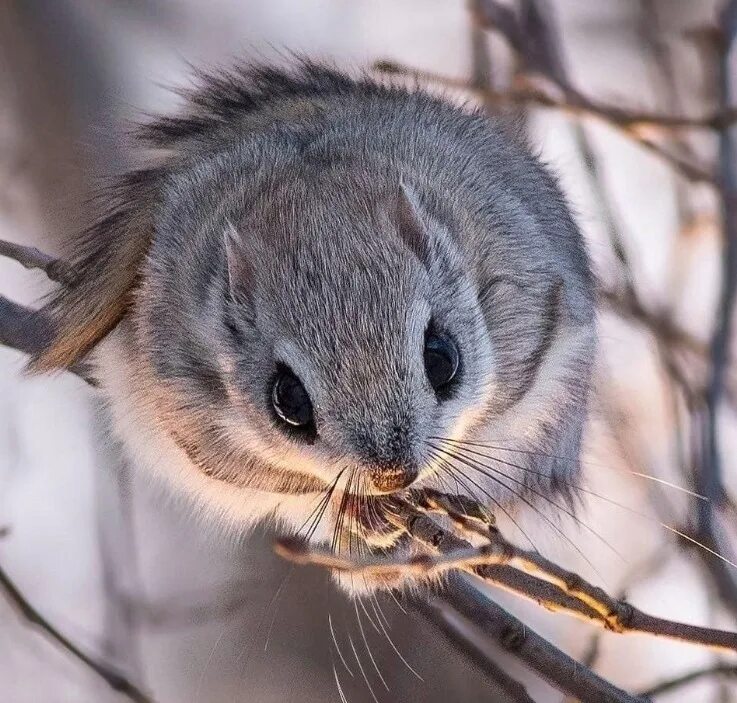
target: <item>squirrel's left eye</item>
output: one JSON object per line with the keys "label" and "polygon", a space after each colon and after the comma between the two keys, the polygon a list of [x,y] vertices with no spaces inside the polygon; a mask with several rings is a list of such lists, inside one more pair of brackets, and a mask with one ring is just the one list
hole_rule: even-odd
{"label": "squirrel's left eye", "polygon": [[452,339],[445,335],[429,332],[426,336],[424,354],[424,361],[427,378],[438,396],[442,398],[446,397],[450,385],[457,375],[459,364],[459,355],[457,347]]}
{"label": "squirrel's left eye", "polygon": [[274,410],[278,418],[286,425],[294,429],[305,429],[313,425],[313,408],[308,393],[296,375],[288,369],[282,367],[277,374],[272,386],[271,399]]}

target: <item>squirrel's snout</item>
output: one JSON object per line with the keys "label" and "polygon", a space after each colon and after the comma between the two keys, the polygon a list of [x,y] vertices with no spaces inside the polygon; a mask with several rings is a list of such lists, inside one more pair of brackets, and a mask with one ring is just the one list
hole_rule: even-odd
{"label": "squirrel's snout", "polygon": [[419,477],[421,465],[421,459],[416,448],[417,442],[413,428],[414,424],[408,413],[401,414],[386,412],[390,417],[394,415],[394,420],[381,424],[376,422],[368,424],[358,431],[354,431],[350,437],[350,443],[355,456],[368,477],[369,489],[372,494],[391,494],[407,488]]}

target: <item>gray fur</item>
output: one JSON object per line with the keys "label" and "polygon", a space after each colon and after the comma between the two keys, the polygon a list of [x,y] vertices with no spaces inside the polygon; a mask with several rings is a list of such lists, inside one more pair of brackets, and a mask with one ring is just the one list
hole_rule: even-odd
{"label": "gray fur", "polygon": [[[143,129],[143,138],[162,154],[144,184],[126,190],[123,226],[93,228],[79,262],[81,274],[69,293],[61,292],[50,306],[58,322],[58,342],[36,362],[39,368],[71,364],[122,320],[121,331],[142,401],[156,406],[164,424],[202,472],[235,485],[264,487],[254,480],[295,456],[321,469],[322,486],[348,466],[361,475],[402,464],[421,470],[431,462],[430,437],[449,436],[461,416],[467,417],[463,438],[511,442],[528,453],[505,456],[534,470],[519,477],[525,484],[562,485],[577,468],[593,352],[594,287],[582,241],[555,180],[526,149],[489,118],[421,93],[350,78],[307,62],[292,73],[265,68],[238,70],[224,77],[208,78],[184,117],[163,119]],[[270,387],[278,362],[291,367],[305,385],[315,407],[318,438],[310,445],[291,439],[276,422],[268,402]],[[452,398],[440,404],[426,378],[423,363],[424,333],[430,318],[457,341],[461,356],[461,381]],[[474,477],[491,494],[507,500],[511,495],[488,477]],[[523,428],[519,436],[492,436],[508,427]],[[74,345],[81,328],[85,344]]]}

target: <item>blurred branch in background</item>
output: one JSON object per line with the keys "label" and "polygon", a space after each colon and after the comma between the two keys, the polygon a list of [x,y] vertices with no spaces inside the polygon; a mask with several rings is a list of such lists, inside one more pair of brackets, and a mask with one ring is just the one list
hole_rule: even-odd
{"label": "blurred branch in background", "polygon": [[733,678],[737,677],[737,666],[726,664],[718,664],[713,666],[700,669],[675,678],[664,681],[642,692],[640,696],[647,699],[651,699],[659,695],[671,692],[701,678],[710,677],[718,677]]}
{"label": "blurred branch in background", "polygon": [[[737,512],[724,487],[721,451],[719,436],[721,402],[724,394],[732,335],[737,277],[737,128],[731,126],[720,133],[719,144],[720,202],[724,244],[722,276],[722,290],[717,319],[711,343],[711,371],[706,393],[703,431],[704,443],[703,453],[694,469],[696,490],[710,499],[698,506],[695,530],[697,539],[719,553],[726,553],[729,547],[722,537],[717,521],[717,513],[728,512],[732,520],[737,519]],[[717,70],[720,105],[722,109],[729,105],[737,84],[737,76],[731,54],[737,32],[737,3],[729,2],[724,10],[722,23],[724,47]],[[704,561],[710,571],[723,602],[737,615],[737,583],[734,572],[708,559]]]}
{"label": "blurred branch in background", "polygon": [[136,703],[151,703],[151,699],[125,677],[108,665],[100,662],[83,651],[42,616],[39,611],[29,603],[15,584],[0,567],[0,589],[7,600],[24,620],[41,631],[54,643],[104,680],[112,689]]}

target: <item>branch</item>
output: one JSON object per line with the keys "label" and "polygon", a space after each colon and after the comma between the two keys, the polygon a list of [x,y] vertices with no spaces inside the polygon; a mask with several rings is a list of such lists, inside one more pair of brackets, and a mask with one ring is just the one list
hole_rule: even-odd
{"label": "branch", "polygon": [[[730,506],[724,486],[718,434],[719,411],[725,388],[730,352],[737,280],[737,135],[734,128],[720,133],[720,168],[722,185],[721,204],[724,232],[724,252],[721,296],[717,321],[710,349],[711,373],[706,395],[706,406],[704,416],[704,447],[702,460],[696,468],[696,490],[710,500],[698,506],[697,539],[711,549],[721,552],[719,530],[715,520],[716,510]],[[720,84],[723,106],[727,107],[734,90],[734,76],[730,66],[730,52],[737,34],[737,1],[730,0],[721,16],[725,43],[720,64]],[[733,612],[737,612],[737,582],[725,564],[706,560],[706,564],[723,599]]]}
{"label": "branch", "polygon": [[521,20],[506,7],[494,0],[474,0],[474,16],[477,23],[486,30],[498,31],[517,54],[525,58],[528,70],[544,76],[562,92],[571,98],[572,107],[590,114],[603,116],[606,120],[628,128],[645,127],[667,129],[704,129],[720,131],[728,128],[737,121],[737,107],[725,106],[700,116],[689,116],[643,110],[635,108],[623,108],[618,105],[596,101],[581,94],[569,81],[555,33],[551,29],[551,22],[537,2],[526,0],[520,4],[524,7]]}
{"label": "branch", "polygon": [[[724,130],[737,121],[737,108],[731,108],[727,113],[717,112],[699,117],[680,116],[627,108],[583,97],[572,99],[570,93],[551,81],[548,77],[539,76],[549,85],[547,90],[537,85],[532,74],[528,75],[528,79],[506,90],[496,90],[489,87],[485,88],[440,74],[411,67],[392,60],[382,59],[375,62],[372,67],[376,71],[389,75],[410,76],[456,89],[473,92],[489,99],[498,105],[525,105],[532,104],[542,107],[558,109],[572,116],[593,118],[630,131],[651,130],[706,129],[710,128]],[[641,141],[643,136],[629,135]]]}
{"label": "branch", "polygon": [[[612,597],[599,587],[593,585],[578,575],[561,567],[537,553],[522,549],[507,540],[493,525],[481,526],[478,520],[458,511],[443,495],[431,490],[413,492],[410,501],[396,497],[394,504],[398,512],[387,516],[388,520],[404,531],[424,548],[424,555],[410,554],[404,557],[368,556],[363,558],[343,557],[328,550],[313,548],[296,538],[281,538],[274,547],[280,556],[299,564],[317,564],[332,570],[367,575],[389,576],[398,574],[423,576],[445,574],[450,570],[462,570],[494,586],[531,600],[548,609],[577,617],[616,633],[640,633],[737,653],[737,633],[672,621],[650,615],[621,600]],[[486,542],[477,548],[453,532],[444,529],[428,515],[430,511],[445,514],[460,531],[481,536]]]}
{"label": "branch", "polygon": [[[497,645],[561,691],[582,701],[596,701],[600,703],[644,703],[643,699],[631,695],[613,685],[557,648],[496,603],[485,596],[464,577],[457,575],[449,579],[448,587],[438,594],[431,594],[426,601],[416,599],[414,606],[428,621],[441,629],[465,651],[470,647],[475,647],[479,636]],[[494,652],[483,652],[484,656],[493,663]]]}
{"label": "branch", "polygon": [[706,344],[678,326],[669,316],[648,310],[640,299],[628,289],[623,294],[610,290],[603,290],[599,292],[601,297],[613,311],[621,317],[635,321],[644,327],[667,347],[682,350],[704,359],[707,355],[708,349]]}
{"label": "branch", "polygon": [[[484,634],[474,631],[473,626],[461,616],[452,606],[448,607],[443,601],[443,594],[427,594],[426,598],[415,598],[412,603],[413,610],[422,616],[427,622],[440,631],[447,640],[463,653],[482,671],[489,676],[514,703],[535,703],[521,683],[514,679],[497,664],[491,652]],[[485,603],[480,605],[485,608]]]}
{"label": "branch", "polygon": [[42,269],[50,280],[63,283],[67,281],[71,273],[71,269],[66,262],[45,253],[34,247],[29,247],[0,239],[0,255],[15,261],[28,269]]}
{"label": "branch", "polygon": [[[52,324],[48,316],[41,310],[35,310],[14,302],[0,295],[0,344],[29,355],[35,355],[49,344],[52,332]],[[90,385],[96,386],[97,382],[93,375],[89,364],[83,362],[74,365],[67,370],[76,375]]]}
{"label": "branch", "polygon": [[644,691],[640,695],[646,698],[651,698],[661,694],[669,692],[699,679],[714,676],[737,677],[737,665],[721,663],[716,665],[696,670],[669,680],[663,681]]}
{"label": "branch", "polygon": [[[470,81],[475,90],[483,92],[492,85],[492,67],[487,35],[482,29],[477,22],[472,20],[469,27],[470,33],[469,40],[471,48],[471,70]],[[491,114],[495,107],[493,102],[487,98],[484,102],[487,113]],[[470,0],[469,5],[473,10],[474,2]]]}
{"label": "branch", "polygon": [[[53,324],[48,315],[42,310],[35,310],[14,302],[0,294],[0,344],[29,355],[35,355],[49,345],[53,332]],[[71,269],[66,262],[55,258],[33,247],[28,247],[0,240],[0,255],[15,261],[27,268],[43,270],[50,279],[62,283],[68,281],[71,274]],[[97,385],[89,364],[83,362],[75,365],[68,370],[79,377],[90,385]]]}
{"label": "branch", "polygon": [[31,625],[41,630],[44,634],[101,678],[113,689],[136,703],[153,703],[151,699],[123,676],[108,666],[97,661],[85,653],[52,625],[29,603],[0,566],[0,588],[16,611],[21,617]]}
{"label": "branch", "polygon": [[[649,121],[640,119],[648,113],[617,113],[614,107],[578,98],[560,86],[555,86],[563,92],[561,96],[554,95],[531,84],[529,76],[525,85],[503,90],[476,87],[466,82],[431,72],[411,68],[390,60],[381,60],[374,63],[373,69],[381,73],[408,76],[423,81],[465,91],[475,95],[487,104],[499,107],[509,105],[532,105],[559,110],[573,117],[587,117],[595,119],[637,143],[643,148],[666,162],[688,181],[718,185],[716,177],[704,166],[681,157],[666,150],[644,136],[641,129]],[[648,114],[652,123],[657,115]]]}
{"label": "branch", "polygon": [[[422,546],[421,554],[351,557],[345,558],[329,550],[313,548],[297,538],[283,538],[276,543],[276,553],[297,563],[317,564],[335,570],[382,578],[441,575],[451,570],[461,570],[492,585],[533,600],[548,608],[581,617],[617,633],[639,632],[705,646],[737,652],[737,634],[675,622],[651,616],[618,599],[538,554],[517,547],[504,538],[481,505],[470,499],[451,496],[428,489],[409,492],[407,498],[394,497],[382,516]],[[599,677],[588,667],[582,666],[537,635],[480,592],[455,572],[449,579],[451,587],[425,604],[418,602],[416,608],[437,625],[477,663],[490,673],[496,666],[492,654],[486,651],[473,631],[478,630],[511,653],[566,694],[585,700],[629,702],[638,700]],[[429,514],[439,513],[447,517],[458,531],[483,537],[485,542],[476,548],[453,531],[444,530]]]}
{"label": "branch", "polygon": [[30,355],[37,353],[49,343],[52,333],[51,323],[47,316],[39,311],[31,309],[0,296],[0,344],[17,350]]}

